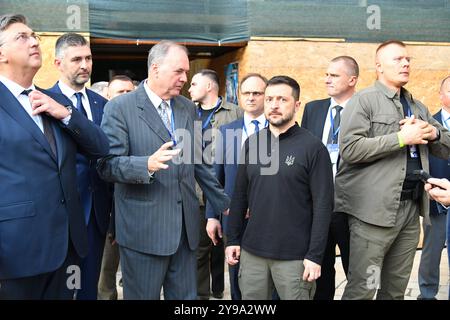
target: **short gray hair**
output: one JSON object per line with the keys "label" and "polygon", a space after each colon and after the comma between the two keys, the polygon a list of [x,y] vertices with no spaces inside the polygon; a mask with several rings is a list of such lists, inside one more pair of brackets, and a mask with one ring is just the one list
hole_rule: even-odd
{"label": "short gray hair", "polygon": [[188,55],[188,51],[186,47],[179,44],[173,41],[169,40],[162,40],[151,48],[149,52],[148,59],[148,69],[150,69],[151,65],[154,63],[161,63],[167,55],[170,48],[175,47],[179,48],[183,51]]}
{"label": "short gray hair", "polygon": [[26,17],[20,14],[6,14],[0,16],[0,45],[2,45],[3,44],[1,40],[4,31],[11,25],[15,23],[21,23],[27,25],[27,21]]}
{"label": "short gray hair", "polygon": [[87,40],[81,35],[76,33],[65,33],[57,39],[55,47],[55,57],[59,58],[63,58],[64,52],[68,47],[86,46],[90,46]]}

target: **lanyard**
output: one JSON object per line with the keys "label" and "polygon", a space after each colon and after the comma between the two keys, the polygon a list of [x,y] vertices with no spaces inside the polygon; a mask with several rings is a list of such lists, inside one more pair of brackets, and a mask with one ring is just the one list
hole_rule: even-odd
{"label": "lanyard", "polygon": [[[204,130],[209,124],[212,118],[217,110],[220,106],[222,102],[222,98],[220,96],[216,105],[213,110],[208,117],[202,124],[202,130]],[[203,110],[200,106],[198,109],[198,116],[201,120]]]}
{"label": "lanyard", "polygon": [[174,144],[173,146],[176,146],[177,144],[176,138],[174,134],[175,130],[175,127],[174,122],[175,124],[174,116],[174,112],[172,108],[173,107],[169,107],[171,108],[171,128],[170,130],[166,128],[167,131],[170,137]]}
{"label": "lanyard", "polygon": [[[244,120],[243,129],[244,131],[248,139],[248,137],[249,137],[247,129],[245,123],[245,122]],[[268,125],[268,120],[266,119],[264,126],[265,129]]]}
{"label": "lanyard", "polygon": [[[332,141],[336,141],[337,140],[337,136],[340,130],[340,125],[335,131],[334,128],[334,117],[332,115],[332,109],[334,108],[330,108],[330,113],[329,111],[330,119],[330,124],[332,135]],[[337,109],[336,112],[338,112]]]}

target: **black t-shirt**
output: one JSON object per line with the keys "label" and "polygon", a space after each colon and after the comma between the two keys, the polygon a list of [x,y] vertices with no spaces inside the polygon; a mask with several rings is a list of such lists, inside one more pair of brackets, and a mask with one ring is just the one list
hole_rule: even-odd
{"label": "black t-shirt", "polygon": [[[321,141],[305,129],[296,124],[276,139],[267,128],[251,136],[245,143],[237,173],[228,222],[229,235],[227,245],[241,245],[243,249],[255,255],[267,258],[283,260],[301,260],[305,258],[320,264],[325,248],[329,225],[332,213],[334,196],[332,167],[328,151]],[[247,209],[249,209],[248,223],[240,241]],[[273,158],[268,164],[269,154]]]}
{"label": "black t-shirt", "polygon": [[[413,170],[419,170],[423,167],[421,167],[420,155],[418,145],[414,145],[417,151],[417,157],[413,158],[411,155],[411,146],[407,146],[407,162],[406,175],[405,180],[403,184],[403,190],[415,189],[420,180],[417,176],[413,175]],[[408,103],[402,91],[401,92],[400,99],[403,109],[405,116],[409,116],[412,112]]]}

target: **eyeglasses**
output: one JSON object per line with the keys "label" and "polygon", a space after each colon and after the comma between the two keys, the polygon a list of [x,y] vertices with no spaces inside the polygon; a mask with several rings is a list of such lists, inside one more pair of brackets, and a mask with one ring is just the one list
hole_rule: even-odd
{"label": "eyeglasses", "polygon": [[[21,44],[25,44],[26,43],[32,38],[36,40],[39,44],[41,38],[40,37],[40,36],[34,33],[29,34],[25,33],[18,33],[12,40]],[[5,42],[1,43],[0,46],[1,46],[7,42],[6,40]]]}
{"label": "eyeglasses", "polygon": [[248,96],[253,95],[255,97],[259,97],[265,94],[263,93],[265,92],[253,91],[249,91],[247,92],[242,92],[241,94],[245,97],[250,97]]}

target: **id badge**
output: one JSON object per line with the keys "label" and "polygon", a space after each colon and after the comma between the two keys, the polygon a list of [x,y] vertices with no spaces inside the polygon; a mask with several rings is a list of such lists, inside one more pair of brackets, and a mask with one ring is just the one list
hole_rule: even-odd
{"label": "id badge", "polygon": [[327,144],[327,148],[331,159],[331,161],[333,165],[337,163],[338,158],[339,154],[339,145],[337,144]]}
{"label": "id badge", "polygon": [[409,150],[411,158],[417,158],[419,157],[418,150],[416,145],[410,145],[409,148]]}

